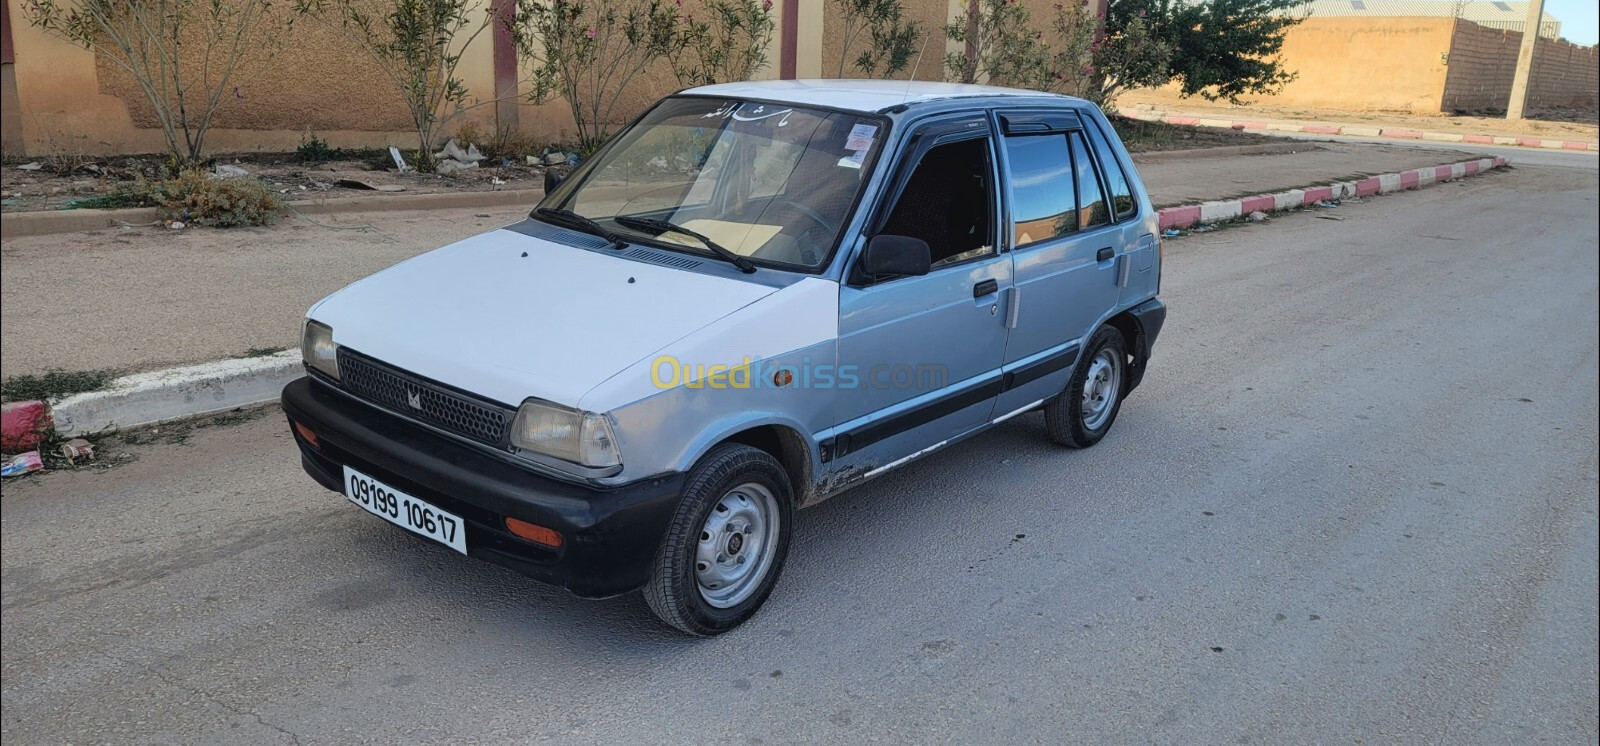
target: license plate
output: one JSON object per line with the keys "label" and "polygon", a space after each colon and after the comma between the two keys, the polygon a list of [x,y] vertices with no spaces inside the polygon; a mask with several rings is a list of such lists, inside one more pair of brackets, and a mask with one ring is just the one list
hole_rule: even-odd
{"label": "license plate", "polygon": [[345,465],[344,470],[346,494],[349,500],[369,512],[410,531],[442,543],[463,554],[467,554],[464,523],[461,518],[398,490]]}

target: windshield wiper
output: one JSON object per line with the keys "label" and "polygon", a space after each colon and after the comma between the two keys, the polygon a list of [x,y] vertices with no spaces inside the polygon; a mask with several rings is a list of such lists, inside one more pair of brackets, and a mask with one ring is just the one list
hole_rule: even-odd
{"label": "windshield wiper", "polygon": [[569,210],[564,209],[539,207],[533,210],[533,215],[548,221],[579,229],[605,239],[610,243],[612,249],[621,249],[628,246],[623,239],[594,220]]}
{"label": "windshield wiper", "polygon": [[636,216],[619,216],[613,218],[614,222],[628,227],[661,232],[673,232],[688,236],[699,241],[714,254],[734,265],[746,274],[757,272],[757,266],[744,257],[724,247],[705,235],[665,220]]}

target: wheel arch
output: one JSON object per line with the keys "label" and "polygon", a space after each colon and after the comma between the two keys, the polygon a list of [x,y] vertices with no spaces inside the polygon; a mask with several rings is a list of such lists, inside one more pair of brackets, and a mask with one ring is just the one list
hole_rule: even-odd
{"label": "wheel arch", "polygon": [[1142,322],[1131,310],[1125,310],[1106,320],[1103,325],[1116,329],[1122,336],[1126,350],[1129,356],[1127,382],[1124,394],[1133,390],[1141,382],[1149,355],[1150,347],[1147,333]]}
{"label": "wheel arch", "polygon": [[797,509],[814,501],[816,464],[815,453],[808,438],[793,424],[777,421],[755,423],[748,423],[714,438],[707,439],[705,447],[692,454],[683,468],[689,469],[715,447],[725,443],[736,443],[749,446],[767,453],[779,461],[791,483]]}

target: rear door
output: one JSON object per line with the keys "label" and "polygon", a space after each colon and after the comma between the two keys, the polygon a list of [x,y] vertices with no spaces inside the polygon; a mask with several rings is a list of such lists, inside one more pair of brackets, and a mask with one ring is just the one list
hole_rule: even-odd
{"label": "rear door", "polygon": [[1008,323],[1011,329],[1005,355],[1003,388],[993,413],[996,420],[1027,409],[1062,390],[1086,338],[1118,306],[1124,256],[1137,248],[1137,236],[1115,221],[1115,211],[1106,198],[1108,189],[1091,140],[1075,110],[1063,109],[1034,111],[1020,110],[998,112],[998,123],[1002,133],[1000,150],[1010,210],[1009,223],[1014,280],[1013,297],[1008,298]]}

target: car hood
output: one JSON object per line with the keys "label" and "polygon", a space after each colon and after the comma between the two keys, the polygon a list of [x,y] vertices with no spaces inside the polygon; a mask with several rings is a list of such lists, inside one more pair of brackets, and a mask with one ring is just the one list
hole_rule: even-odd
{"label": "car hood", "polygon": [[529,396],[575,407],[585,392],[678,339],[774,292],[774,287],[665,267],[563,245],[503,229],[482,234],[403,262],[342,289],[313,307],[308,316],[332,327],[335,343],[409,371],[514,407]]}

